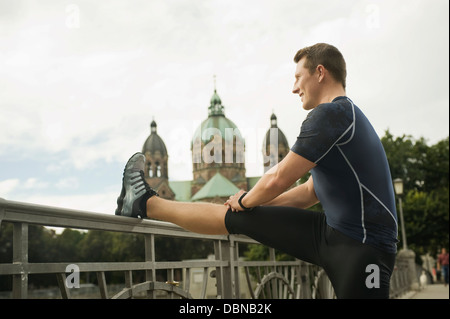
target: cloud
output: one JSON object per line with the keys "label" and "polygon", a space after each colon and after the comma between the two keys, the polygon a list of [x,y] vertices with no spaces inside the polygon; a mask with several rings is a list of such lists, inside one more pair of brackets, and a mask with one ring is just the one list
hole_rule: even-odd
{"label": "cloud", "polygon": [[23,188],[26,190],[37,190],[44,189],[48,187],[49,183],[44,181],[40,181],[36,178],[29,178],[23,182]]}
{"label": "cloud", "polygon": [[79,187],[79,182],[77,178],[75,177],[69,177],[61,179],[55,184],[55,186],[56,188],[61,189],[75,189]]}
{"label": "cloud", "polygon": [[12,179],[7,179],[0,182],[0,196],[6,197],[10,194],[16,192],[27,192],[31,190],[40,190],[48,188],[49,183],[45,181],[41,181],[36,178],[29,178],[23,181],[17,178]]}
{"label": "cloud", "polygon": [[19,184],[19,179],[6,179],[8,180],[0,181],[0,196],[7,197],[7,195],[16,189],[16,188]]}

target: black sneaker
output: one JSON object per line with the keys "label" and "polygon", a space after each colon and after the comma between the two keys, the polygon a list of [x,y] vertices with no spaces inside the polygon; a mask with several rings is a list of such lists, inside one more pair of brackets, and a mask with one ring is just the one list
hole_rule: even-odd
{"label": "black sneaker", "polygon": [[118,205],[115,214],[124,216],[142,218],[146,217],[146,203],[149,198],[153,196],[159,196],[157,192],[151,188],[145,180],[144,176],[145,156],[141,153],[135,153],[128,161],[124,169],[121,192],[117,200]]}

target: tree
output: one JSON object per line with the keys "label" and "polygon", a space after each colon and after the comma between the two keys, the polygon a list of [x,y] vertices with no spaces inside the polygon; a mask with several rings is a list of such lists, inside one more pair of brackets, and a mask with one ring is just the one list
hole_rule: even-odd
{"label": "tree", "polygon": [[400,178],[404,181],[404,195],[403,206],[405,225],[405,231],[409,248],[413,249],[418,255],[428,252],[435,256],[440,247],[448,247],[449,241],[448,233],[449,216],[449,138],[444,139],[429,147],[423,138],[415,140],[410,136],[405,136],[394,138],[390,132],[386,131],[384,136],[381,140],[385,149],[393,179]]}

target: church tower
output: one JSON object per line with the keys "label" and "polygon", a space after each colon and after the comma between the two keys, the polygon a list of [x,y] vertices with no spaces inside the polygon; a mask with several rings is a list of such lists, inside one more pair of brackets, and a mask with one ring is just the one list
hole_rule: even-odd
{"label": "church tower", "polygon": [[267,132],[263,144],[264,171],[264,173],[281,161],[288,153],[290,149],[287,139],[284,133],[278,128],[276,115],[273,113],[270,119],[271,127]]}
{"label": "church tower", "polygon": [[201,189],[217,174],[220,174],[220,178],[216,177],[214,181],[228,181],[230,190],[242,189],[247,190],[247,184],[245,172],[244,140],[236,125],[229,119],[225,116],[224,107],[216,89],[215,89],[210,101],[208,109],[208,118],[204,120],[195,132],[192,141],[191,146],[193,165],[193,178],[191,192],[193,196]]}
{"label": "church tower", "polygon": [[168,154],[167,149],[163,140],[157,133],[157,123],[153,120],[150,125],[151,133],[143,145],[142,153],[144,154],[146,159],[144,175],[148,184],[159,193],[160,197],[172,200],[176,197],[169,185],[168,176]]}

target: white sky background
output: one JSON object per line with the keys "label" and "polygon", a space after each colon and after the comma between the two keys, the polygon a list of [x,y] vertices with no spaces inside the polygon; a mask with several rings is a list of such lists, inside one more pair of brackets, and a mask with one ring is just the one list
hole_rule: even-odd
{"label": "white sky background", "polygon": [[449,4],[448,0],[301,0],[256,0],[122,1],[118,0],[82,1],[41,0],[35,1],[0,1],[0,198],[109,213],[113,213],[120,188],[123,167],[129,156],[141,149],[150,132],[150,123],[154,117],[169,152],[169,176],[171,180],[192,180],[190,141],[195,129],[207,116],[207,110],[214,88],[213,75],[217,75],[217,90],[225,108],[225,113],[239,128],[246,139],[247,176],[262,175],[262,138],[269,127],[272,110],[277,115],[279,126],[292,146],[299,133],[301,123],[306,116],[298,96],[292,94],[295,65],[292,59],[298,49],[319,42],[327,42],[338,47],[346,59],[348,71],[347,94],[364,111],[381,137],[388,128],[394,136],[411,135],[415,138],[424,137],[431,145],[449,135]]}

